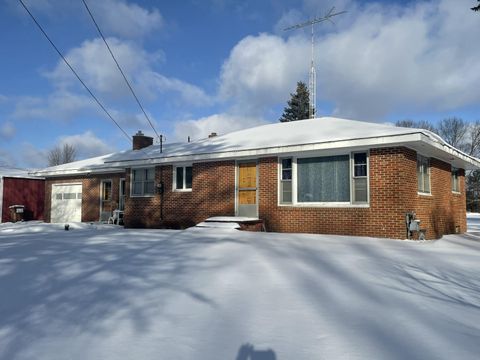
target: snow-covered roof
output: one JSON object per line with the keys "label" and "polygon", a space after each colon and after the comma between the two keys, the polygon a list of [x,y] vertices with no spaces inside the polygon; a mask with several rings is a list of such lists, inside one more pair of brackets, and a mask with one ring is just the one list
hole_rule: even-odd
{"label": "snow-covered roof", "polygon": [[398,127],[390,125],[328,117],[314,119],[270,124],[242,130],[192,142],[164,144],[162,154],[157,144],[140,150],[129,150],[44,169],[36,174],[49,175],[59,175],[71,173],[105,172],[122,169],[126,167],[178,162],[205,161],[219,159],[235,159],[246,157],[276,155],[309,151],[325,151],[333,149],[340,149],[397,146],[407,146],[428,156],[433,156],[463,168],[480,168],[480,161],[452,147],[437,135],[427,130],[422,129]]}
{"label": "snow-covered roof", "polygon": [[25,178],[29,178],[38,179],[38,176],[33,176],[29,173],[33,171],[32,170],[16,168],[7,166],[0,166],[0,178],[4,177]]}

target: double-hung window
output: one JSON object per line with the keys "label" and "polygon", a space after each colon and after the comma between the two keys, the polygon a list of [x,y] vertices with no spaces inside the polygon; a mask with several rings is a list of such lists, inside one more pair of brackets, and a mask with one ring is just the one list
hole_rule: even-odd
{"label": "double-hung window", "polygon": [[453,166],[451,171],[452,185],[452,191],[455,192],[459,193],[460,192],[459,173],[459,169],[454,167]]}
{"label": "double-hung window", "polygon": [[141,169],[132,169],[131,175],[132,179],[131,196],[154,196],[154,188],[155,168],[143,168]]}
{"label": "double-hung window", "polygon": [[284,204],[288,204],[292,203],[292,158],[286,158],[281,160],[280,186],[280,203]]}
{"label": "double-hung window", "polygon": [[293,157],[281,159],[279,175],[279,203],[283,205],[327,205],[368,205],[368,158],[367,151],[343,155],[300,158]]}
{"label": "double-hung window", "polygon": [[175,167],[174,168],[174,190],[183,191],[190,191],[192,188],[192,166],[177,166]]}
{"label": "double-hung window", "polygon": [[364,203],[368,202],[368,188],[367,165],[367,154],[364,152],[360,153],[353,153],[353,175],[352,179],[353,189],[353,197],[352,199],[353,203]]}
{"label": "double-hung window", "polygon": [[429,158],[425,157],[421,155],[417,155],[417,169],[418,191],[420,193],[425,193],[430,194],[430,163]]}

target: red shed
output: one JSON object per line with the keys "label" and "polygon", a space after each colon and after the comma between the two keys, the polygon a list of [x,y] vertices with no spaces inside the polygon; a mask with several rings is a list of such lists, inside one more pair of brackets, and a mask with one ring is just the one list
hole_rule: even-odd
{"label": "red shed", "polygon": [[34,177],[28,176],[28,171],[24,170],[2,168],[0,175],[0,213],[1,215],[0,222],[8,222],[13,220],[10,211],[10,206],[15,205],[24,205],[23,219],[27,220],[44,220],[45,182],[43,178]]}

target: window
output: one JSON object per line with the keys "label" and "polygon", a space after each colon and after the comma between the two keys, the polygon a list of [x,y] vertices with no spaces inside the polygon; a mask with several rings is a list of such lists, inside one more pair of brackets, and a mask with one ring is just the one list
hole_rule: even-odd
{"label": "window", "polygon": [[292,158],[281,159],[280,187],[280,203],[285,204],[291,204],[292,202]]}
{"label": "window", "polygon": [[154,196],[154,186],[155,168],[145,168],[143,169],[132,169],[132,179],[131,196]]}
{"label": "window", "polygon": [[452,167],[451,173],[452,181],[452,191],[455,192],[460,192],[459,173],[459,169]]}
{"label": "window", "polygon": [[125,188],[125,179],[120,179],[119,186],[119,204],[118,209],[122,211],[125,209],[125,195],[126,197]]}
{"label": "window", "polygon": [[303,206],[327,206],[332,203],[340,206],[351,205],[368,205],[368,152],[357,152],[344,155],[310,157],[306,158],[299,158],[295,157],[280,159],[279,164],[279,204],[289,204]]}
{"label": "window", "polygon": [[341,156],[333,156],[309,158],[301,158],[297,160],[297,192],[298,202],[350,202],[350,187],[349,164],[349,155],[343,155]]}
{"label": "window", "polygon": [[367,153],[354,153],[353,156],[353,199],[352,199],[354,203],[364,203],[368,202],[368,189],[367,166]]}
{"label": "window", "polygon": [[423,193],[430,193],[430,171],[429,158],[419,155],[417,157],[417,172],[418,188],[418,192]]}
{"label": "window", "polygon": [[63,199],[66,200],[76,199],[76,193],[64,193],[63,195]]}
{"label": "window", "polygon": [[174,174],[175,180],[174,182],[175,186],[174,190],[191,190],[192,188],[192,166],[179,166],[174,168]]}
{"label": "window", "polygon": [[110,201],[112,197],[112,182],[109,180],[105,181],[102,181],[102,200],[105,201]]}

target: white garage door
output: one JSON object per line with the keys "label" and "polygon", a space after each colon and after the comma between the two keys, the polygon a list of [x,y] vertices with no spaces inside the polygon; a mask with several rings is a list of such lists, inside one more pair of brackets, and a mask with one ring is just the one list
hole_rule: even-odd
{"label": "white garage door", "polygon": [[51,223],[68,222],[81,222],[82,194],[82,184],[60,184],[58,185],[53,185],[52,188],[51,211]]}

